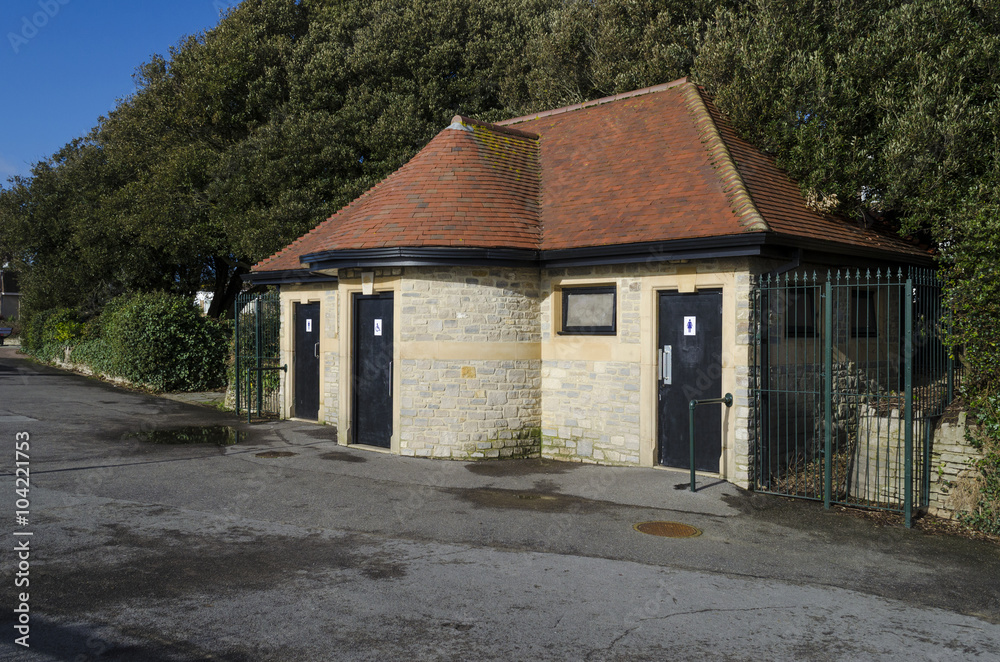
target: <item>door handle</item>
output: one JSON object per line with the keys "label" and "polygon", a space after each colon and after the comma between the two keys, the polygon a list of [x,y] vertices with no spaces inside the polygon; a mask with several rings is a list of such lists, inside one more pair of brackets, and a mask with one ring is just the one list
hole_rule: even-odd
{"label": "door handle", "polygon": [[672,385],[672,345],[665,345],[661,351],[660,370],[660,378],[664,385]]}
{"label": "door handle", "polygon": [[319,343],[315,343],[314,346],[314,358],[319,358]]}
{"label": "door handle", "polygon": [[388,394],[391,398],[392,392],[393,370],[392,372],[393,361],[390,359],[389,366],[388,392]]}

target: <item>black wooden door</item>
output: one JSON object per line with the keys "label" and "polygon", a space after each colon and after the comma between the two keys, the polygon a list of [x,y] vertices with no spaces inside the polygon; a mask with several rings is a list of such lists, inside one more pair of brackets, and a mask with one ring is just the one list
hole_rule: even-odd
{"label": "black wooden door", "polygon": [[[690,468],[689,433],[689,404],[691,399],[721,398],[722,332],[722,293],[718,290],[708,290],[690,294],[660,293],[659,300],[658,367],[658,429],[659,463],[666,466]],[[701,405],[695,411],[695,468],[701,471],[718,472],[721,452],[721,405]]]}
{"label": "black wooden door", "polygon": [[353,391],[353,443],[389,448],[391,443],[392,421],[393,296],[391,292],[367,296],[355,294],[354,305],[354,332]]}
{"label": "black wooden door", "polygon": [[294,417],[313,420],[318,418],[319,398],[319,383],[320,303],[295,303],[294,385]]}

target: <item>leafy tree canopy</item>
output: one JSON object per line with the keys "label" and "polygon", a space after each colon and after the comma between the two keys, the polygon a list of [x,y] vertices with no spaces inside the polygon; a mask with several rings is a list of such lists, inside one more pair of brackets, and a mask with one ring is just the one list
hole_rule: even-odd
{"label": "leafy tree canopy", "polygon": [[13,255],[23,268],[24,305],[28,310],[71,305],[90,315],[120,292],[163,290],[186,294],[205,287],[217,293],[211,315],[226,311],[251,264],[273,253],[403,164],[457,113],[495,120],[690,76],[705,86],[742,133],[785,166],[817,204],[862,218],[879,217],[937,240],[959,322],[956,336],[982,377],[999,374],[991,359],[1000,340],[993,296],[1000,291],[996,260],[1000,198],[1000,5],[994,0],[863,0],[755,0],[751,2],[690,0],[245,0],[210,31],[191,37],[137,69],[137,91],[99,121],[96,127],[0,190],[0,254]]}

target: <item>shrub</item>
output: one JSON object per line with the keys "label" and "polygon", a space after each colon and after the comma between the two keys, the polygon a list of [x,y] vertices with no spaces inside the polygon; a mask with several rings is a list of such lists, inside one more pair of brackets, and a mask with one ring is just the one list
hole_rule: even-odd
{"label": "shrub", "polygon": [[84,351],[108,363],[111,372],[136,383],[142,383],[158,390],[201,390],[225,384],[225,370],[229,344],[229,332],[226,325],[202,316],[187,297],[162,293],[142,293],[120,297],[111,303],[101,316],[100,331],[106,346],[93,345]]}
{"label": "shrub", "polygon": [[[83,328],[78,311],[67,308],[55,308],[40,311],[32,315],[22,330],[22,348],[28,353],[36,356],[41,359],[48,360],[61,352],[45,347],[51,345],[61,347],[72,344],[82,336]],[[39,355],[44,350],[45,356]]]}
{"label": "shrub", "polygon": [[969,427],[967,434],[972,444],[983,452],[983,456],[977,463],[978,472],[977,481],[979,488],[978,503],[974,509],[962,514],[961,520],[969,526],[989,534],[1000,535],[1000,396],[993,395],[980,398],[972,408],[978,425]]}

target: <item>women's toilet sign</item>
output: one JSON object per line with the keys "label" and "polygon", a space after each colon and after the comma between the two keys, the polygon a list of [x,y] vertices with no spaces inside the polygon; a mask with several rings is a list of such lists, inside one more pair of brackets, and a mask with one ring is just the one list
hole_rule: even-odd
{"label": "women's toilet sign", "polygon": [[684,316],[684,336],[696,336],[696,316]]}

